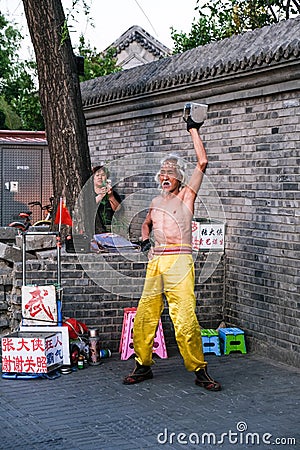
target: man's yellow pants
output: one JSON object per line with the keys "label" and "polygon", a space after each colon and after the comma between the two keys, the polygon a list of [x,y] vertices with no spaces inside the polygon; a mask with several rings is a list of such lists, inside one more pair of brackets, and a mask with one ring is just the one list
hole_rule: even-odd
{"label": "man's yellow pants", "polygon": [[195,279],[193,258],[191,254],[163,254],[152,259],[148,263],[144,287],[134,320],[133,335],[133,342],[137,362],[142,365],[149,366],[153,364],[153,344],[160,317],[164,309],[163,294],[164,292],[169,308],[169,313],[174,326],[176,340],[186,368],[190,371],[196,371],[206,366],[202,349],[202,341],[200,327],[195,313],[196,301],[194,290]]}

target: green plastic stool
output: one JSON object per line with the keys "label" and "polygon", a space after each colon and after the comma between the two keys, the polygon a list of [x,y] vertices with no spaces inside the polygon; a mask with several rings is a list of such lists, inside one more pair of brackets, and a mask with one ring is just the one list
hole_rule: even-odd
{"label": "green plastic stool", "polygon": [[228,355],[232,352],[240,352],[243,354],[247,354],[245,342],[244,331],[238,328],[219,328],[219,336],[222,350],[224,355]]}

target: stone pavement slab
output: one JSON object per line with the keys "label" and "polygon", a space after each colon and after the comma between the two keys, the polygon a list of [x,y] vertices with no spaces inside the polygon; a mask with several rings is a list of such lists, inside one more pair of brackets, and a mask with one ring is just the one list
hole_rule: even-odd
{"label": "stone pavement slab", "polygon": [[300,449],[299,410],[300,389],[299,384],[299,370],[265,359],[254,354],[241,355],[236,353],[225,356],[208,355],[209,373],[223,384],[223,391],[214,393],[208,392],[194,384],[194,374],[187,372],[179,355],[175,354],[164,360],[157,358],[153,369],[154,379],[132,386],[122,385],[122,378],[130,372],[134,365],[134,360],[121,361],[118,354],[104,360],[100,366],[92,366],[52,380],[46,379],[14,380],[0,378],[0,448],[7,450],[82,450],[104,450],[209,449],[294,449]]}

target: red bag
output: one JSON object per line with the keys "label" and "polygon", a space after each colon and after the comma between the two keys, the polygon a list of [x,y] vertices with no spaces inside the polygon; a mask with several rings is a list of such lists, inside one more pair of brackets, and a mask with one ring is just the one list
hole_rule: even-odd
{"label": "red bag", "polygon": [[69,338],[72,339],[78,339],[78,337],[84,334],[88,334],[88,327],[83,323],[73,318],[69,318],[63,322],[63,326],[67,326],[69,331]]}

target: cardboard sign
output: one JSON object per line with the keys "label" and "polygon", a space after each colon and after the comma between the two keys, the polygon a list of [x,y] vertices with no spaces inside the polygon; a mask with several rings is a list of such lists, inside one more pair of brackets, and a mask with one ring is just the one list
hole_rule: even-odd
{"label": "cardboard sign", "polygon": [[44,286],[22,286],[22,325],[57,325],[57,313],[56,290],[54,285],[48,285]]}
{"label": "cardboard sign", "polygon": [[68,327],[66,326],[41,326],[39,325],[38,327],[25,325],[26,326],[20,325],[20,331],[26,332],[26,333],[30,332],[37,333],[35,332],[41,333],[45,333],[49,334],[56,333],[60,333],[62,339],[63,361],[63,365],[69,365],[71,364],[70,357],[69,334]]}
{"label": "cardboard sign", "polygon": [[33,333],[23,332],[17,332],[10,335],[2,337],[2,372],[9,373],[46,373],[63,364],[63,350],[62,337],[60,333],[45,333],[37,332]]}

